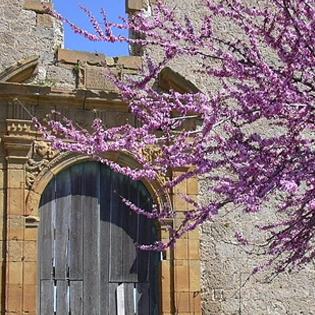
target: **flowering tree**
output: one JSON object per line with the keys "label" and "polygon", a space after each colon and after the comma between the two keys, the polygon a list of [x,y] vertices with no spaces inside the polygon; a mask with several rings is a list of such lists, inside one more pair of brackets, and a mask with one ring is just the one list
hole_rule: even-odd
{"label": "flowering tree", "polygon": [[[279,270],[310,262],[315,255],[314,239],[315,225],[315,156],[314,152],[315,90],[314,76],[315,54],[315,0],[273,0],[259,1],[259,5],[247,5],[238,0],[226,0],[218,1],[204,0],[204,4],[209,9],[198,27],[187,16],[181,21],[176,16],[176,9],[170,9],[159,2],[154,9],[154,18],[145,12],[134,15],[120,25],[114,24],[107,20],[104,10],[104,23],[99,23],[88,10],[84,8],[94,26],[96,32],[92,34],[82,30],[55,12],[50,13],[66,22],[77,32],[93,41],[117,42],[124,41],[148,51],[152,47],[163,52],[162,60],[153,60],[147,55],[141,79],[136,81],[121,82],[113,76],[108,75],[120,90],[121,96],[141,124],[137,127],[129,125],[107,129],[98,118],[94,120],[92,133],[78,128],[68,119],[49,120],[46,127],[34,120],[47,139],[51,140],[57,149],[87,154],[110,166],[114,171],[127,175],[136,180],[142,179],[153,180],[160,174],[166,174],[169,169],[190,165],[195,166],[192,170],[166,184],[164,190],[171,189],[182,181],[194,176],[205,176],[212,184],[208,194],[216,197],[207,203],[199,203],[185,196],[181,196],[190,204],[191,211],[185,213],[185,218],[179,228],[173,231],[173,237],[168,244],[157,243],[144,248],[161,250],[171,245],[187,231],[194,229],[207,220],[213,220],[217,214],[227,208],[241,207],[248,212],[262,211],[277,196],[276,212],[283,213],[284,220],[260,228],[272,231],[267,241],[272,261],[280,259]],[[161,70],[179,57],[190,58],[200,66],[195,69],[196,74],[209,82],[216,82],[217,89],[184,94],[173,91],[157,91],[153,84]],[[142,167],[135,169],[123,167],[101,156],[103,152],[128,150]],[[177,214],[167,205],[149,214],[128,201],[123,200],[136,212],[161,220]],[[232,25],[232,32],[225,38],[215,25],[219,19],[229,20]],[[151,146],[159,147],[160,152],[151,162],[146,159],[144,151]],[[185,121],[198,118],[203,123],[195,130],[185,131]],[[135,39],[114,35],[113,28],[128,29],[135,35]],[[247,241],[237,232],[237,239],[245,245]]]}

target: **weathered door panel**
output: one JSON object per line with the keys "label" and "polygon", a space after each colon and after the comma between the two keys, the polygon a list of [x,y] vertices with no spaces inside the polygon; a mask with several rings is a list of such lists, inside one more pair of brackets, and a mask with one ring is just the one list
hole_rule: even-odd
{"label": "weathered door panel", "polygon": [[[142,183],[133,181],[126,177],[115,173],[105,166],[94,162],[88,162],[76,165],[64,171],[53,180],[46,189],[42,199],[40,211],[41,218],[39,242],[40,262],[40,305],[41,315],[65,314],[78,315],[118,315],[122,309],[125,315],[137,314],[156,315],[158,307],[157,289],[158,278],[157,267],[157,254],[138,250],[135,243],[148,244],[156,240],[155,226],[153,221],[137,215],[122,203],[121,196],[149,211],[151,207],[151,202],[147,191]],[[119,306],[123,296],[123,308]],[[152,285],[157,288],[150,289]]]}

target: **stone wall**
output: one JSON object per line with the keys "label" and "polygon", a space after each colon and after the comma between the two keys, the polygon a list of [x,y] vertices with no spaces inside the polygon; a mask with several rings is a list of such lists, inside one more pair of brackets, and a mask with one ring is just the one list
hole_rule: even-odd
{"label": "stone wall", "polygon": [[[230,214],[222,213],[212,222],[205,223],[200,227],[201,255],[201,286],[203,310],[204,315],[267,315],[294,315],[301,314],[308,315],[315,314],[315,305],[314,301],[315,295],[315,270],[312,264],[300,270],[296,270],[290,274],[286,273],[279,275],[270,281],[271,270],[267,268],[264,272],[251,276],[253,268],[262,264],[269,258],[261,253],[261,249],[254,246],[247,250],[241,247],[236,241],[234,235],[236,231],[241,231],[254,244],[261,244],[267,235],[254,227],[258,224],[264,224],[277,221],[277,216],[272,205],[268,211],[251,215],[244,213],[240,210],[233,210]],[[208,91],[210,86],[214,91],[218,86],[214,79],[195,76],[193,71],[203,66],[203,62],[197,59],[178,58],[171,63],[170,67],[191,81],[202,91]],[[186,13],[191,19],[193,24],[198,27],[207,10],[202,0],[166,0],[163,2],[170,7],[176,7],[177,16],[182,19]],[[225,38],[231,36],[231,32],[236,32],[228,20],[217,21],[216,27]],[[199,179],[199,200],[205,202],[209,199],[207,188],[209,184],[206,179]],[[149,52],[155,60],[159,60],[161,52],[150,48]]]}
{"label": "stone wall", "polygon": [[40,55],[40,63],[44,65],[49,65],[53,63],[55,51],[59,48],[63,46],[63,25],[45,13],[42,3],[52,7],[53,3],[48,1],[42,2],[35,0],[2,0],[0,4],[0,17],[1,21],[0,30],[0,53],[1,57],[0,66],[0,72],[11,65],[18,60],[23,59],[32,55]]}

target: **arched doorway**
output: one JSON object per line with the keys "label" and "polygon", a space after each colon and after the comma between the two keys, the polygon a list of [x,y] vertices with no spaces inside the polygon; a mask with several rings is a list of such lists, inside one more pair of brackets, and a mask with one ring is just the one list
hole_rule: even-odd
{"label": "arched doorway", "polygon": [[134,243],[149,244],[157,240],[157,232],[154,220],[150,220],[136,214],[123,204],[120,195],[125,197],[146,210],[150,211],[152,204],[150,196],[144,185],[140,182],[133,181],[125,176],[115,173],[107,167],[99,163],[93,162],[85,162],[71,167],[58,174],[47,186],[42,196],[40,207],[39,251],[39,310],[41,315],[117,315],[158,315],[158,285],[159,281],[158,270],[159,253],[153,252],[147,252],[138,250]]}

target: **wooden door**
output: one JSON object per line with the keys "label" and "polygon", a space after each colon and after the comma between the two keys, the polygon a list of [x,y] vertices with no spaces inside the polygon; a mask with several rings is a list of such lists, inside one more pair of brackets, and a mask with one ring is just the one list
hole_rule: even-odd
{"label": "wooden door", "polygon": [[42,197],[40,208],[39,251],[39,284],[40,290],[39,307],[41,315],[136,315],[158,315],[158,286],[159,282],[158,269],[158,253],[138,250],[135,244],[150,244],[157,240],[157,233],[154,221],[137,215],[122,203],[121,195],[150,212],[152,204],[148,191],[142,183],[133,181],[126,177],[115,173],[105,166],[95,162],[86,162],[72,167],[64,171],[55,177],[47,187]]}

